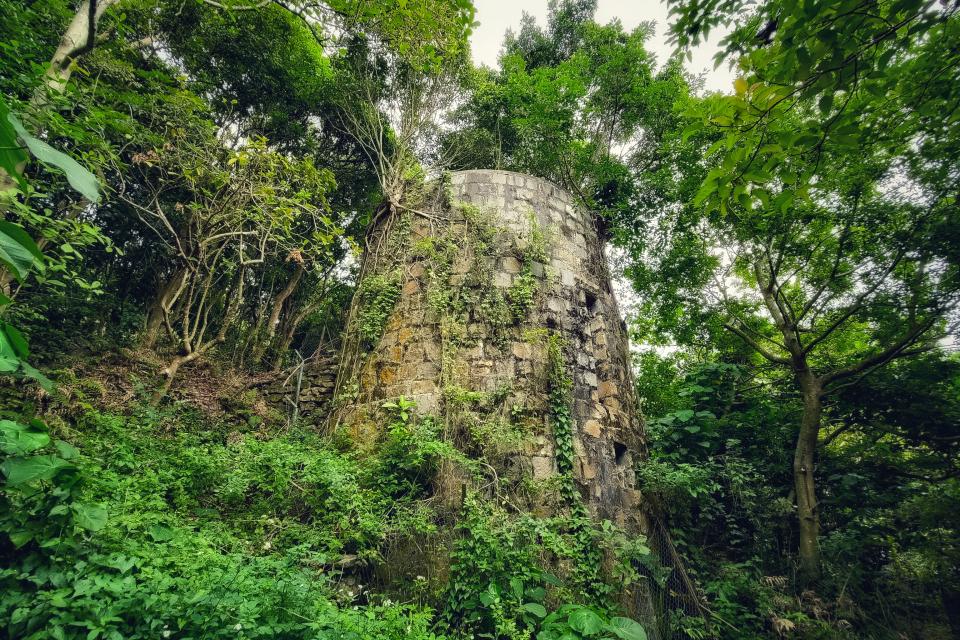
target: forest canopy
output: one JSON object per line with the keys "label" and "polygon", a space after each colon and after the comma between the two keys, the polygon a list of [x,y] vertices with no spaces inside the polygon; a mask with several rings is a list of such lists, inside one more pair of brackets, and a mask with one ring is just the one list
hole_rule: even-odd
{"label": "forest canopy", "polygon": [[[359,639],[960,638],[960,208],[960,4],[927,0],[667,0],[669,24],[598,22],[596,0],[551,0],[545,22],[528,15],[506,33],[496,66],[476,64],[469,45],[484,4],[456,0],[0,0],[0,627],[9,638],[355,638]],[[644,535],[592,517],[569,476],[574,455],[556,438],[556,487],[509,486],[504,470],[530,452],[529,424],[546,423],[555,437],[588,428],[570,417],[576,399],[553,326],[526,326],[544,278],[562,281],[546,257],[552,231],[532,224],[505,293],[445,291],[433,308],[475,304],[487,322],[520,329],[547,353],[547,415],[532,415],[503,391],[443,387],[445,415],[426,415],[404,396],[377,404],[372,445],[308,412],[308,372],[331,371],[323,392],[333,407],[360,400],[342,372],[377,346],[407,289],[403,265],[377,273],[365,264],[391,229],[409,230],[412,219],[437,228],[436,202],[459,212],[473,236],[423,238],[407,249],[425,279],[480,277],[452,268],[457,256],[487,251],[505,236],[480,208],[449,201],[450,173],[487,168],[550,180],[587,212],[630,333],[631,412],[646,421],[643,442],[626,458],[652,528]],[[728,91],[709,92],[683,61],[721,31],[716,64],[735,73]],[[669,33],[671,57],[652,54],[654,29]],[[470,346],[452,323],[437,322],[445,343]],[[523,509],[510,491],[555,497]],[[453,479],[460,489],[455,511],[439,497]],[[471,421],[468,436],[451,429],[451,415]],[[498,402],[505,408],[497,420],[478,417]],[[280,400],[268,392],[277,384],[296,391]]]}

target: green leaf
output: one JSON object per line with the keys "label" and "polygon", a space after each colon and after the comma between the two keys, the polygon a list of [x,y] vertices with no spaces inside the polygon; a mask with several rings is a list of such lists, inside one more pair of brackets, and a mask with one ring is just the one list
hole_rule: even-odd
{"label": "green leaf", "polygon": [[629,618],[621,617],[612,618],[608,627],[609,631],[622,640],[647,640],[647,636],[643,627],[637,622]]}
{"label": "green leaf", "polygon": [[165,525],[157,524],[149,526],[148,533],[155,542],[163,542],[171,540],[173,537],[173,530]]}
{"label": "green leaf", "polygon": [[13,326],[8,324],[2,324],[2,329],[9,341],[16,354],[21,358],[25,358],[29,357],[29,347],[26,340],[20,331]]}
{"label": "green leaf", "polygon": [[7,336],[5,332],[0,331],[0,373],[6,373],[15,372],[21,367],[21,362]]}
{"label": "green leaf", "polygon": [[522,605],[522,609],[538,617],[538,618],[542,618],[546,616],[547,612],[544,606],[538,603],[529,602]]}
{"label": "green leaf", "polygon": [[19,548],[23,546],[33,539],[33,534],[29,531],[20,531],[14,532],[8,534],[11,542],[15,548]]}
{"label": "green leaf", "polygon": [[18,134],[20,139],[37,159],[45,164],[54,166],[63,172],[69,183],[73,188],[90,201],[96,203],[100,198],[98,181],[92,173],[69,156],[55,149],[45,142],[36,138],[29,134],[14,114],[8,113],[7,119]]}
{"label": "green leaf", "polygon": [[43,375],[40,371],[28,363],[21,360],[19,364],[22,371],[23,375],[35,381],[45,390],[49,392],[52,392],[55,386],[52,380]]}
{"label": "green leaf", "polygon": [[72,509],[74,513],[75,523],[79,526],[90,531],[99,531],[106,525],[108,514],[106,508],[101,505],[89,504],[73,504]]}
{"label": "green leaf", "polygon": [[26,160],[27,156],[19,143],[15,130],[9,121],[10,108],[0,95],[0,167],[17,181],[21,188],[25,189],[27,184],[18,170],[18,165]]}
{"label": "green leaf", "polygon": [[692,201],[692,205],[696,207],[700,206],[712,195],[717,191],[717,182],[708,178],[704,182],[695,196]]}
{"label": "green leaf", "polygon": [[55,441],[55,446],[61,457],[67,460],[72,460],[79,456],[79,452],[73,445],[61,440]]}
{"label": "green leaf", "polygon": [[11,271],[18,281],[22,281],[33,267],[43,270],[43,260],[32,239],[19,225],[6,221],[0,221],[0,261]]}
{"label": "green leaf", "polygon": [[564,583],[560,579],[554,575],[550,573],[541,573],[541,579],[546,583],[554,586],[558,586],[562,587]]}
{"label": "green leaf", "polygon": [[8,420],[0,420],[0,450],[9,455],[22,455],[30,453],[49,444],[50,438],[46,433],[31,431],[30,427]]}
{"label": "green leaf", "polygon": [[820,110],[823,115],[829,114],[832,108],[834,99],[832,93],[827,93],[822,95],[819,101],[818,105]]}
{"label": "green leaf", "polygon": [[26,458],[11,458],[5,461],[0,467],[6,477],[8,486],[16,486],[32,482],[51,479],[64,469],[73,468],[72,464],[58,456],[50,455],[45,455]]}
{"label": "green leaf", "polygon": [[690,137],[702,130],[702,126],[698,123],[694,123],[684,128],[681,135],[681,140],[684,144],[688,141]]}
{"label": "green leaf", "polygon": [[602,618],[590,609],[583,608],[579,608],[568,615],[568,624],[574,630],[584,635],[589,636],[596,635],[604,629],[604,622]]}

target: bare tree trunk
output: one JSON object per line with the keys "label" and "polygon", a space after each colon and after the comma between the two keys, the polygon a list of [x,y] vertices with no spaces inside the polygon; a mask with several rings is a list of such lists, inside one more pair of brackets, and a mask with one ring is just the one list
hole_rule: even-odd
{"label": "bare tree trunk", "polygon": [[159,335],[160,330],[163,325],[166,312],[165,309],[169,307],[172,297],[179,291],[188,272],[185,267],[181,267],[163,286],[149,308],[141,344],[147,348],[153,348]]}
{"label": "bare tree trunk", "polygon": [[120,0],[83,0],[76,13],[63,35],[46,73],[44,85],[48,89],[55,92],[63,92],[72,72],[72,63],[75,58],[93,49],[95,43],[96,29],[97,24],[105,11]]}
{"label": "bare tree trunk", "polygon": [[298,312],[285,323],[284,331],[275,350],[275,356],[272,369],[278,372],[283,363],[283,356],[289,348],[292,342],[295,332],[304,319],[312,313],[319,306],[316,304],[307,304]]}
{"label": "bare tree trunk", "polygon": [[799,523],[799,576],[802,584],[812,584],[819,580],[821,573],[819,538],[820,527],[819,512],[815,480],[815,460],[822,413],[822,390],[820,381],[808,372],[799,375],[803,401],[803,410],[800,429],[796,446],[793,467],[797,512]]}
{"label": "bare tree trunk", "polygon": [[955,567],[947,570],[947,578],[941,584],[941,602],[954,638],[960,638],[960,592],[956,587],[956,576],[959,570]]}
{"label": "bare tree trunk", "polygon": [[305,268],[302,264],[298,264],[295,272],[284,289],[277,294],[273,302],[273,307],[267,325],[267,331],[268,343],[275,336],[279,320],[283,305],[288,298],[294,293],[305,272]]}
{"label": "bare tree trunk", "polygon": [[163,385],[155,392],[152,398],[152,404],[157,405],[166,395],[172,386],[175,377],[180,367],[198,358],[202,355],[203,351],[195,351],[182,356],[177,356],[171,360],[163,371],[165,378]]}
{"label": "bare tree trunk", "polygon": [[[246,266],[239,266],[234,281],[228,294],[228,303],[216,336],[205,342],[203,340],[204,327],[195,335],[191,335],[189,330],[185,328],[183,343],[185,354],[174,357],[162,372],[166,379],[161,388],[157,390],[152,399],[154,405],[158,404],[169,391],[177,372],[182,365],[196,360],[218,345],[224,343],[228,331],[237,318],[244,294],[243,278]],[[205,324],[210,307],[203,304],[210,305],[215,303],[202,295],[200,305],[195,310],[197,317],[203,315]],[[188,317],[183,320],[184,326],[188,327],[190,322]]]}
{"label": "bare tree trunk", "polygon": [[795,375],[803,400],[803,410],[794,458],[793,469],[799,529],[799,576],[802,583],[808,585],[816,583],[821,575],[819,540],[820,521],[815,479],[815,464],[822,413],[822,403],[824,380],[813,373],[806,352],[801,343],[794,314],[787,301],[778,296],[776,267],[771,259],[768,265],[769,270],[765,272],[761,262],[755,262],[754,267],[761,295],[772,319],[783,338],[783,347],[790,354],[789,358],[767,355],[761,347],[756,347],[771,361],[789,367]]}
{"label": "bare tree trunk", "polygon": [[285,287],[274,297],[270,314],[267,323],[266,335],[255,344],[253,350],[253,364],[259,363],[276,336],[279,323],[284,304],[296,290],[305,272],[305,267],[298,263],[295,271]]}

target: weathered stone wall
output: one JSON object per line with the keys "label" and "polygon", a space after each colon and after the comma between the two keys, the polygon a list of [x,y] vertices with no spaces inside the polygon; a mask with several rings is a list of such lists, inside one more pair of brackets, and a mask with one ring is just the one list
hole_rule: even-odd
{"label": "weathered stone wall", "polygon": [[288,416],[292,414],[292,406],[296,403],[299,418],[306,421],[319,422],[327,415],[333,395],[339,359],[336,353],[330,352],[320,354],[305,364],[300,381],[299,393],[297,389],[297,371],[285,371],[280,374],[272,375],[252,385],[258,390],[270,407]]}
{"label": "weathered stone wall", "polygon": [[[628,361],[628,340],[611,287],[605,256],[590,213],[578,207],[570,194],[548,181],[511,172],[486,170],[452,173],[448,205],[428,205],[372,235],[365,261],[365,275],[389,273],[398,280],[400,295],[375,344],[353,343],[358,351],[339,376],[338,391],[342,408],[333,415],[333,427],[349,429],[358,442],[377,437],[377,408],[384,400],[403,395],[416,401],[418,413],[445,417],[478,414],[470,402],[483,406],[483,420],[502,419],[507,431],[521,434],[523,442],[512,451],[502,446],[503,472],[519,484],[526,479],[547,484],[557,472],[557,452],[549,418],[548,395],[549,339],[560,341],[565,368],[572,383],[573,475],[591,513],[637,531],[644,530],[633,470],[634,458],[646,455],[643,423],[637,408]],[[495,437],[478,428],[460,425],[451,426],[450,436],[462,448],[490,446]],[[355,323],[364,310],[353,308],[350,322]]]}

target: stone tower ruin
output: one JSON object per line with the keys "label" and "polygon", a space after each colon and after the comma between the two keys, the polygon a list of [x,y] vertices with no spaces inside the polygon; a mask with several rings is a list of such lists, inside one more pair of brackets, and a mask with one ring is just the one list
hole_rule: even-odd
{"label": "stone tower ruin", "polygon": [[[373,224],[348,325],[331,424],[361,443],[375,440],[382,421],[375,416],[382,402],[402,396],[415,401],[418,414],[438,416],[446,423],[446,437],[462,450],[484,450],[488,459],[494,459],[500,479],[515,486],[545,484],[558,475],[569,473],[592,518],[608,519],[633,532],[647,531],[635,481],[633,461],[646,456],[644,429],[632,385],[626,332],[612,289],[603,247],[590,213],[579,207],[569,193],[544,179],[498,170],[474,170],[455,173],[420,205]],[[563,384],[570,421],[557,421],[551,399],[555,386]],[[526,496],[532,510],[551,510],[563,497]]]}

